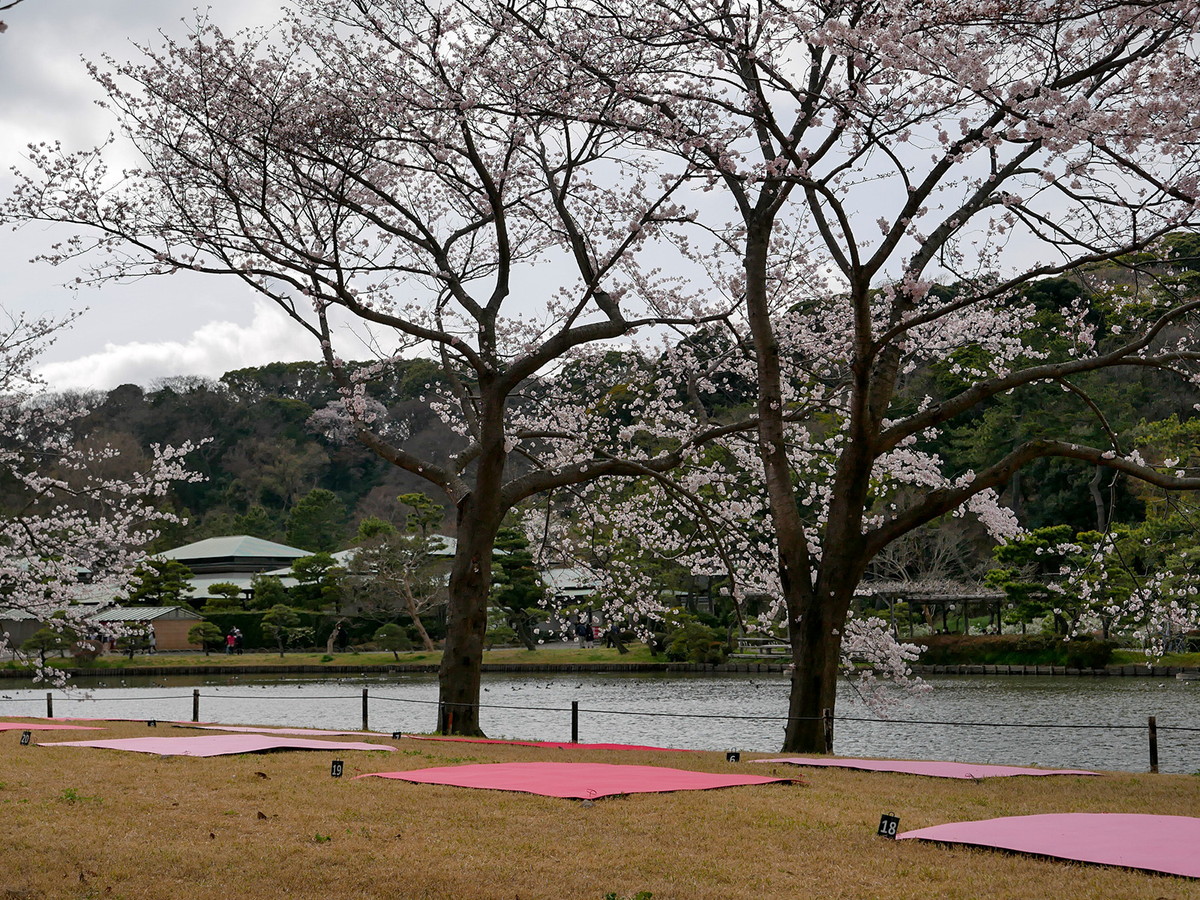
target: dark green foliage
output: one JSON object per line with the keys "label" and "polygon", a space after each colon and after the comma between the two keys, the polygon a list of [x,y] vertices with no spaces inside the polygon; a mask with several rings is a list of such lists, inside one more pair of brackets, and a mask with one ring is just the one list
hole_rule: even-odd
{"label": "dark green foliage", "polygon": [[723,632],[705,625],[698,621],[689,621],[668,635],[666,646],[667,660],[717,664],[724,662],[727,655],[727,648]]}
{"label": "dark green foliage", "polygon": [[530,650],[535,649],[536,640],[533,629],[541,617],[541,603],[546,596],[546,586],[528,548],[528,540],[520,529],[505,526],[498,532],[495,547],[498,552],[493,559],[493,583],[491,597],[491,604],[504,611],[516,637]]}
{"label": "dark green foliage", "polygon": [[245,513],[234,518],[231,533],[248,535],[266,540],[279,541],[283,538],[283,530],[278,521],[261,505],[253,505]]}
{"label": "dark green foliage", "polygon": [[287,519],[286,536],[287,542],[292,546],[317,552],[329,552],[337,549],[343,540],[346,518],[345,506],[332,491],[317,488],[305,495],[293,508]]}
{"label": "dark green foliage", "polygon": [[279,603],[262,615],[262,631],[275,642],[281,658],[287,645],[298,645],[313,638],[313,628],[302,625],[302,621],[296,610]]}
{"label": "dark green foliage", "polygon": [[380,649],[393,651],[394,658],[398,659],[398,651],[411,649],[412,645],[406,631],[397,624],[391,623],[381,627],[374,633],[372,640]]}
{"label": "dark green foliage", "polygon": [[[277,646],[274,635],[263,628],[264,611],[246,611],[242,612],[219,612],[206,615],[207,620],[217,627],[223,636],[235,627],[243,633],[243,646],[248,649],[260,649]],[[317,612],[293,609],[300,625],[310,631],[312,644],[323,645],[338,618]],[[361,627],[352,622],[349,626],[352,641],[360,639],[363,631],[374,626],[369,624]]]}
{"label": "dark green foliage", "polygon": [[130,625],[126,633],[118,637],[116,644],[116,649],[124,653],[132,660],[136,652],[147,652],[150,648],[150,626],[134,626]]}
{"label": "dark green foliage", "polygon": [[222,582],[211,584],[208,589],[209,595],[202,610],[206,613],[208,612],[239,609],[243,608],[241,600],[241,588],[233,583]]}
{"label": "dark green foliage", "polygon": [[293,603],[297,606],[312,610],[321,610],[331,606],[337,612],[341,597],[340,580],[344,571],[329,553],[318,553],[313,555],[299,558],[293,562],[291,569],[298,584],[288,592]]}
{"label": "dark green foliage", "polygon": [[206,656],[213,648],[219,648],[223,642],[223,634],[220,628],[209,620],[198,623],[190,628],[187,635],[189,643],[202,645]]}
{"label": "dark green foliage", "polygon": [[135,572],[137,579],[125,603],[132,605],[156,607],[161,606],[181,606],[192,608],[188,600],[192,571],[185,565],[175,560],[151,557],[140,565]]}
{"label": "dark green foliage", "polygon": [[444,516],[443,508],[422,493],[406,493],[397,498],[404,511],[400,529],[375,517],[363,521],[359,529],[360,542],[340,581],[341,594],[360,616],[388,623],[406,613],[424,649],[432,650],[434,643],[421,616],[445,600],[445,576],[448,561],[437,554],[445,547],[442,539],[432,529]]}
{"label": "dark green foliage", "polygon": [[[196,377],[163,379],[150,390],[124,384],[101,398],[90,416],[81,421],[80,438],[93,435],[117,447],[149,448],[152,444],[177,444],[185,440],[209,439],[188,461],[205,478],[202,482],[176,485],[166,503],[188,519],[187,524],[168,527],[150,549],[155,552],[217,535],[245,534],[283,542],[289,516],[305,494],[315,488],[333,492],[344,511],[332,540],[318,530],[317,538],[296,545],[309,550],[336,549],[346,543],[360,514],[344,514],[367,502],[372,491],[383,486],[389,499],[425,484],[419,478],[400,471],[356,443],[335,446],[308,425],[311,414],[339,396],[334,383],[320,362],[277,363],[228,373],[218,382]],[[397,363],[367,390],[385,405],[391,418],[411,434],[411,441],[435,459],[458,448],[462,444],[418,398],[429,384],[440,381],[436,364],[426,359]],[[0,503],[6,499],[0,485]]]}
{"label": "dark green foliage", "polygon": [[[992,554],[1001,567],[987,572],[986,583],[1003,591],[1009,605],[1008,622],[1028,622],[1035,617],[1044,616],[1063,603],[1062,594],[1052,589],[1062,580],[1059,574],[1066,555],[1060,547],[1074,538],[1074,532],[1068,525],[1036,529],[1023,539],[996,547]],[[1057,623],[1059,632],[1065,628],[1060,616]]]}
{"label": "dark green foliage", "polygon": [[356,536],[357,541],[367,541],[378,537],[396,533],[396,528],[392,524],[374,516],[370,516],[362,520],[359,524]]}
{"label": "dark green foliage", "polygon": [[286,604],[289,595],[281,580],[278,576],[264,575],[257,575],[252,578],[252,596],[249,604],[255,609],[268,609],[277,604]]}
{"label": "dark green foliage", "polygon": [[26,653],[36,653],[44,667],[47,652],[57,652],[60,656],[73,644],[73,636],[48,627],[43,627],[35,632],[21,644],[21,650]]}
{"label": "dark green foliage", "polygon": [[1018,665],[1065,666],[1073,668],[1102,668],[1110,662],[1117,643],[1085,635],[1066,640],[1060,635],[1033,634],[1029,635],[936,635],[914,638],[912,642],[924,648],[919,660],[922,665]]}

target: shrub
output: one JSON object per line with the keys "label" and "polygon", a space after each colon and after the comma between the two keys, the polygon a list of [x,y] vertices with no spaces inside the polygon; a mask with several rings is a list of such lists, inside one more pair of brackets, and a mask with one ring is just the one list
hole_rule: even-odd
{"label": "shrub", "polygon": [[411,644],[408,634],[402,627],[394,623],[384,625],[376,631],[373,637],[374,642],[380,649],[393,651],[394,658],[398,659],[398,651],[411,649]]}
{"label": "shrub", "polygon": [[1100,668],[1108,664],[1117,645],[1114,641],[1099,640],[1087,635],[1064,641],[1062,637],[1048,634],[1029,634],[1025,635],[989,635],[975,636],[953,635],[936,635],[917,638],[913,641],[924,648],[919,663],[927,665],[1051,665],[1075,668]]}
{"label": "shrub", "polygon": [[722,632],[694,621],[686,624],[672,632],[667,639],[666,653],[668,660],[718,664],[725,661],[727,650]]}

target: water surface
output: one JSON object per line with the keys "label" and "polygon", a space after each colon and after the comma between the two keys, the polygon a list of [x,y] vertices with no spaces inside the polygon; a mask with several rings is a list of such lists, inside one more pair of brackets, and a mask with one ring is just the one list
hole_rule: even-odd
{"label": "water surface", "polygon": [[[880,722],[845,685],[840,692],[834,749],[839,755],[923,758],[971,762],[1142,771],[1148,770],[1147,716],[1157,716],[1161,771],[1190,773],[1200,771],[1200,682],[1147,678],[1084,678],[1012,676],[932,676],[933,691]],[[778,751],[782,741],[788,684],[783,675],[640,673],[585,673],[581,674],[486,673],[480,720],[488,736],[565,742],[571,735],[571,703],[579,703],[579,739],[584,742],[615,742],[710,750]],[[55,715],[170,720],[191,719],[193,689],[199,689],[202,721],[342,729],[362,727],[362,688],[368,689],[369,726],[378,731],[426,732],[434,728],[437,692],[435,675],[414,674],[331,679],[327,676],[207,676],[135,677],[83,683],[73,692],[52,691]],[[46,688],[6,681],[0,688],[0,716],[44,716]]]}

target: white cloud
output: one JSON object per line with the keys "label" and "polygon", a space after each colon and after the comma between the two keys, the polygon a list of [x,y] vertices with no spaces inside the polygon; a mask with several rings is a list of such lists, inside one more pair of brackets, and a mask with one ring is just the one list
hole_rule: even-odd
{"label": "white cloud", "polygon": [[198,375],[216,378],[230,370],[281,361],[292,361],[318,358],[319,348],[314,339],[281,311],[263,302],[256,302],[252,321],[245,325],[227,321],[214,321],[200,327],[185,341],[166,340],[155,342],[135,341],[121,344],[107,343],[101,351],[70,360],[51,362],[39,368],[38,373],[53,390],[107,390],[124,383],[147,385],[155,379],[177,375]]}

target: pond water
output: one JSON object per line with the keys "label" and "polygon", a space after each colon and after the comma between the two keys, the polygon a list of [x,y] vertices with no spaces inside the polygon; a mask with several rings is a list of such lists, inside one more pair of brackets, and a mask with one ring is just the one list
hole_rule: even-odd
{"label": "pond water", "polygon": [[[865,708],[847,685],[840,694],[834,746],[839,755],[938,759],[971,762],[1144,771],[1149,767],[1147,716],[1157,716],[1160,770],[1181,773],[1200,772],[1200,682],[1147,678],[931,676],[934,690],[882,720]],[[580,742],[615,742],[710,750],[777,751],[781,745],[788,687],[786,675],[585,673],[581,674],[491,673],[485,675],[480,720],[489,737],[565,741],[571,737],[571,704],[578,701]],[[427,732],[434,726],[437,686],[433,675],[393,675],[356,678],[281,676],[156,677],[83,682],[72,692],[53,691],[54,713],[59,716],[175,720],[191,719],[194,688],[200,690],[200,718],[209,722],[348,729],[362,727],[362,689],[368,689],[369,726],[378,731]],[[0,716],[44,716],[46,687],[7,681],[0,684]]]}

